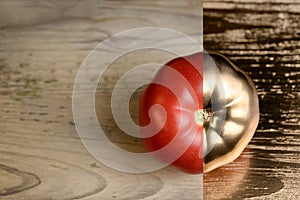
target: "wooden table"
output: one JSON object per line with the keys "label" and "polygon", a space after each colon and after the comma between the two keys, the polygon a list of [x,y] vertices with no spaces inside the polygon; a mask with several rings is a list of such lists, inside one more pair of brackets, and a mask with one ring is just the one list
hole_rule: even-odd
{"label": "wooden table", "polygon": [[265,1],[253,0],[239,1],[241,0],[225,1],[204,1],[204,46],[207,51],[216,52],[224,54],[238,66],[247,72],[255,83],[259,97],[260,105],[260,122],[254,137],[241,157],[230,165],[226,166],[204,176],[204,199],[300,199],[300,161],[300,118],[300,81],[299,77],[300,67],[300,1],[292,1],[286,0],[282,1],[270,0]]}
{"label": "wooden table", "polygon": [[[75,128],[72,113],[72,90],[76,74],[83,60],[94,47],[105,39],[119,32],[134,28],[154,26],[166,27],[182,32],[195,38],[201,38],[199,22],[201,7],[200,1],[179,1],[175,2],[167,1],[116,1],[80,0],[62,1],[58,0],[50,1],[0,1],[0,144],[0,199],[37,199],[41,200],[58,199],[165,199],[202,199],[202,175],[187,175],[169,167],[152,173],[134,174],[123,173],[107,167],[95,159],[82,145]],[[108,136],[118,145],[133,150],[140,149],[140,143],[132,138],[128,138],[124,136],[116,136],[115,128],[111,122],[107,124],[114,129],[107,132]],[[155,60],[159,52],[149,52],[147,57],[139,55],[136,62],[158,61],[162,63],[167,62],[168,56],[161,60]],[[96,104],[103,105],[100,98]]]}
{"label": "wooden table", "polygon": [[[159,26],[174,29],[186,34],[201,42],[201,1],[102,1],[96,0],[44,1],[18,1],[2,0],[0,4],[0,160],[0,199],[161,199],[206,199],[299,199],[299,150],[299,77],[299,20],[299,3],[295,1],[265,1],[261,4],[258,0],[246,1],[204,1],[205,31],[204,40],[206,49],[225,54],[235,63],[249,73],[257,86],[261,108],[261,120],[254,138],[247,149],[239,159],[230,164],[204,176],[204,190],[202,195],[202,175],[187,175],[169,167],[155,172],[140,174],[128,174],[111,169],[105,166],[90,155],[81,143],[75,128],[72,113],[72,90],[77,70],[88,53],[100,42],[112,35],[128,29],[147,26]],[[116,135],[113,124],[107,124],[107,135],[115,144],[132,151],[140,151],[141,147],[140,141],[130,137]],[[138,56],[138,62],[150,61],[154,59],[163,63],[168,56],[162,58],[160,52],[152,52]],[[102,108],[104,98],[96,98],[97,108]],[[104,114],[109,121],[110,116]],[[96,113],[100,116],[104,113]]]}

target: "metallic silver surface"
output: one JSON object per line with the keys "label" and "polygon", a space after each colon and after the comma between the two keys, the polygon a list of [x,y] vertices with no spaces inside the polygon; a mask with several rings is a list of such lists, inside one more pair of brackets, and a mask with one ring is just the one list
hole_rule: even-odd
{"label": "metallic silver surface", "polygon": [[249,77],[244,72],[229,61],[224,56],[217,54],[204,54],[204,82],[203,86],[204,108],[211,110],[211,114],[210,121],[204,125],[204,172],[210,171],[218,167],[228,163],[236,159],[242,152],[251,139],[257,127],[259,119],[259,108],[257,92],[253,83]]}

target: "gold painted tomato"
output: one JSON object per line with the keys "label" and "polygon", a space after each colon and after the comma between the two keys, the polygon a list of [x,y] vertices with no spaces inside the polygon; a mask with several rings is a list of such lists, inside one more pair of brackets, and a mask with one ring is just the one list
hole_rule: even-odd
{"label": "gold painted tomato", "polygon": [[[139,115],[140,125],[144,127],[141,132],[145,149],[149,152],[153,152],[154,156],[159,160],[173,165],[183,171],[194,174],[211,171],[216,168],[232,161],[238,157],[251,139],[257,126],[259,117],[259,111],[257,94],[254,85],[249,77],[245,73],[230,62],[224,57],[218,54],[197,53],[184,57],[177,58],[169,62],[158,71],[153,80],[144,91],[140,100]],[[156,109],[158,104],[164,111]]]}

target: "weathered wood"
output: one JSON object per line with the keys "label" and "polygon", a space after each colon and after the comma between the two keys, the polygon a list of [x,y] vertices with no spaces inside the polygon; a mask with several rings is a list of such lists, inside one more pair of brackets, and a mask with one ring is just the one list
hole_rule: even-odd
{"label": "weathered wood", "polygon": [[299,130],[300,126],[300,100],[300,81],[299,77],[300,71],[300,43],[299,39],[300,21],[300,1],[282,1],[270,0],[266,1],[250,0],[243,1],[237,0],[227,1],[216,0],[204,2],[204,46],[206,50],[224,54],[238,66],[248,73],[256,85],[260,102],[260,122],[254,137],[248,146],[247,150],[237,161],[204,176],[204,199],[300,199],[300,161],[300,134]]}
{"label": "weathered wood", "polygon": [[[200,1],[116,1],[80,0],[62,1],[58,0],[40,1],[15,1],[5,0],[0,2],[0,133],[0,199],[73,199],[77,198],[94,199],[202,199],[202,176],[193,176],[181,173],[171,168],[166,168],[156,172],[144,174],[129,174],[116,171],[105,166],[99,162],[88,153],[81,143],[75,129],[72,114],[72,94],[73,84],[77,70],[85,57],[97,44],[115,33],[133,28],[149,26],[159,26],[177,30],[195,38],[200,38],[200,31],[199,21],[201,6]],[[126,140],[113,135],[114,131],[110,129],[109,136],[118,145],[136,152],[141,147],[131,138]],[[147,57],[139,56],[136,62],[151,61],[151,57],[156,55],[150,53]],[[161,60],[162,64],[168,60]],[[110,128],[115,127],[111,123]]]}
{"label": "weathered wood", "polygon": [[[198,27],[201,15],[201,1],[99,1],[95,0],[47,1],[18,1],[2,0],[0,4],[0,136],[0,199],[69,199],[73,198],[94,199],[201,199],[201,176],[186,175],[170,168],[147,174],[127,174],[110,169],[97,161],[84,149],[75,130],[72,115],[71,94],[76,73],[85,56],[100,42],[111,35],[130,28],[146,26],[158,26],[171,28],[180,31],[197,39],[201,31]],[[266,1],[252,0],[212,0],[204,2],[205,33],[204,38],[206,50],[222,53],[228,56],[231,60],[248,73],[256,84],[260,100],[261,120],[254,138],[243,155],[233,163],[205,175],[204,180],[204,199],[299,199],[299,164],[299,135],[299,94],[300,82],[299,78],[300,56],[299,30],[300,2],[292,0],[270,0]],[[134,151],[140,151],[139,143],[131,138],[121,138],[110,135],[111,139],[124,148]],[[158,55],[154,53],[140,59],[150,60]]]}

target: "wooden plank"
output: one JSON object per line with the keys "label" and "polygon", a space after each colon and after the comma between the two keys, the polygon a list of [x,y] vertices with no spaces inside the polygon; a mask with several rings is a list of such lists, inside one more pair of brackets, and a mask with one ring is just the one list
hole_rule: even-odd
{"label": "wooden plank", "polygon": [[[175,29],[199,39],[199,19],[201,15],[199,6],[200,1],[135,1],[79,1],[13,1],[5,0],[0,2],[0,133],[1,140],[0,151],[0,191],[1,199],[61,199],[72,198],[95,199],[201,199],[201,176],[190,176],[169,168],[156,172],[145,174],[126,174],[107,168],[92,157],[84,148],[77,135],[72,118],[71,97],[73,82],[77,71],[83,59],[93,47],[106,38],[120,31],[143,26],[160,26]],[[260,100],[261,120],[254,138],[243,155],[236,161],[224,167],[207,174],[204,178],[204,199],[299,199],[299,154],[300,150],[299,143],[299,67],[300,60],[299,45],[299,2],[290,0],[270,0],[266,1],[252,0],[204,1],[205,12],[204,37],[206,50],[223,53],[250,75],[256,85]],[[120,138],[110,135],[119,145],[130,150],[140,150],[138,142],[133,141],[129,146],[130,137],[123,144]],[[157,58],[155,52],[145,59]],[[9,195],[11,188],[15,188],[15,193]]]}
{"label": "wooden plank", "polygon": [[[199,17],[201,16],[200,1],[102,1],[94,0],[84,1],[80,0],[62,1],[57,0],[27,1],[15,1],[5,0],[0,2],[0,138],[0,167],[0,199],[73,199],[77,198],[88,199],[201,199],[202,176],[193,176],[181,173],[171,168],[166,168],[156,172],[141,174],[127,174],[106,167],[90,155],[81,143],[74,126],[72,111],[72,101],[71,96],[76,73],[85,56],[100,42],[116,33],[133,28],[149,26],[157,26],[175,29],[193,37],[198,40],[200,35]],[[112,135],[112,139],[116,139],[116,144],[134,151],[141,147],[134,141],[125,141]],[[151,54],[147,57],[139,57],[139,62],[148,61],[156,54]]]}
{"label": "wooden plank", "polygon": [[236,161],[226,166],[204,176],[204,199],[300,199],[300,190],[299,186],[300,180],[299,160],[300,156],[300,134],[299,130],[300,124],[299,118],[300,114],[299,106],[300,82],[299,76],[300,72],[299,30],[300,26],[300,1],[283,1],[233,0],[227,1],[213,0],[204,2],[204,46],[206,50],[224,54],[238,66],[248,73],[256,85],[260,102],[260,123],[253,139],[248,146],[246,152]]}

